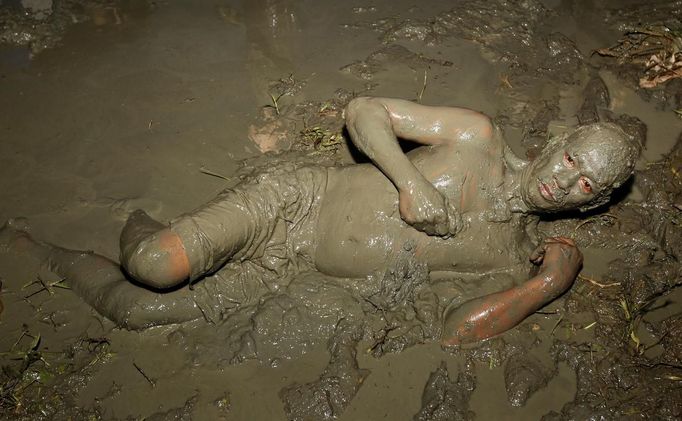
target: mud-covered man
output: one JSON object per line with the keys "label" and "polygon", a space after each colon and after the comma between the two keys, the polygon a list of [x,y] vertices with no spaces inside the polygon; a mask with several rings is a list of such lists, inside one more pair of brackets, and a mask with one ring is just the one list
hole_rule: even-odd
{"label": "mud-covered man", "polygon": [[[487,116],[464,108],[426,106],[399,99],[357,97],[345,109],[346,124],[354,144],[374,163],[335,167],[305,166],[284,172],[270,171],[230,189],[199,209],[163,225],[138,210],[131,215],[121,235],[121,267],[147,290],[124,279],[117,264],[94,254],[70,251],[35,242],[9,223],[3,234],[46,256],[54,270],[71,281],[72,288],[101,313],[124,326],[134,328],[193,319],[201,315],[189,291],[177,287],[219,269],[228,260],[257,260],[276,272],[297,260],[306,261],[325,274],[343,277],[362,277],[383,271],[390,257],[407,243],[414,244],[415,257],[431,270],[484,275],[505,271],[527,277],[529,260],[540,266],[537,275],[513,288],[467,302],[446,316],[443,343],[455,344],[488,338],[507,330],[567,290],[581,269],[582,255],[569,238],[551,238],[537,241],[527,215],[576,209],[586,210],[607,203],[611,192],[631,176],[640,146],[614,124],[588,125],[551,140],[541,155],[530,163],[515,156]],[[398,142],[399,138],[425,145],[404,154]]]}

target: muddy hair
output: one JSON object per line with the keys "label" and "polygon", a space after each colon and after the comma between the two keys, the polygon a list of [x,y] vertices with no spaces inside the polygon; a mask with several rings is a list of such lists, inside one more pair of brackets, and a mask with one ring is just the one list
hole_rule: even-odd
{"label": "muddy hair", "polygon": [[636,162],[640,155],[642,146],[636,138],[628,134],[619,126],[613,123],[599,122],[578,127],[573,131],[551,138],[546,145],[546,150],[553,150],[565,143],[569,144],[577,138],[594,138],[600,140],[609,148],[614,160],[608,163],[612,166],[621,165],[613,175],[613,179],[601,189],[599,193],[587,204],[578,208],[582,213],[604,205],[609,201],[614,190],[618,188],[630,178],[634,171]]}

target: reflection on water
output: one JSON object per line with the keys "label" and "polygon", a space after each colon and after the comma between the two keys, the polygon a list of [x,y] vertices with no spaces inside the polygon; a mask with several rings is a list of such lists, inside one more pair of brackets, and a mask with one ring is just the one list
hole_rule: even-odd
{"label": "reflection on water", "polygon": [[295,61],[296,53],[301,50],[302,36],[300,17],[300,2],[289,0],[242,0],[238,5],[222,5],[218,7],[219,14],[227,23],[242,25],[245,30],[248,46],[247,65],[255,95],[260,98],[268,99],[268,84],[269,80],[275,80],[294,72],[296,65]]}

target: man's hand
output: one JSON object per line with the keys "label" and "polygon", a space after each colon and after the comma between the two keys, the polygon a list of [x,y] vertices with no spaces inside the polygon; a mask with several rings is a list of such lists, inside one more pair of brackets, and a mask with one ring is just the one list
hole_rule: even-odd
{"label": "man's hand", "polygon": [[424,232],[429,235],[435,235],[447,238],[455,235],[464,227],[459,213],[435,187],[428,182],[424,181],[411,183],[408,188],[399,190],[399,210],[402,219],[416,229]]}
{"label": "man's hand", "polygon": [[530,260],[537,265],[541,265],[539,274],[548,276],[554,281],[561,283],[571,283],[575,278],[582,267],[583,255],[576,246],[573,240],[563,237],[551,237],[544,240],[545,241],[531,253]]}

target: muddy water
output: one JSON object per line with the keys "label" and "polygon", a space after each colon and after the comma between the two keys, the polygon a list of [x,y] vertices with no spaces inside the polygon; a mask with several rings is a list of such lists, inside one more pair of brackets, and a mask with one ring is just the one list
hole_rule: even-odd
{"label": "muddy water", "polygon": [[[58,45],[33,54],[28,46],[0,46],[0,222],[16,216],[28,217],[35,237],[70,248],[90,249],[116,260],[120,228],[129,211],[140,207],[162,221],[194,208],[234,182],[244,160],[261,155],[258,146],[248,138],[250,125],[259,126],[281,79],[298,81],[298,85],[277,100],[291,136],[297,136],[309,115],[296,113],[296,105],[338,100],[340,89],[347,93],[418,99],[425,104],[467,106],[495,117],[520,155],[532,150],[536,140],[527,128],[537,123],[541,139],[577,123],[576,113],[584,99],[583,90],[596,66],[612,97],[610,112],[638,116],[650,129],[641,167],[669,152],[682,130],[682,120],[662,104],[641,97],[613,66],[588,58],[592,49],[613,44],[624,28],[609,4],[580,7],[559,1],[529,2],[499,16],[487,2],[462,3],[385,1],[240,1],[110,2],[77,9],[83,21],[58,33]],[[215,326],[202,321],[132,333],[117,329],[53,280],[30,256],[0,251],[1,300],[0,349],[3,364],[15,366],[39,335],[34,351],[51,364],[49,371],[35,362],[12,401],[2,400],[1,418],[58,419],[67,417],[192,419],[287,419],[280,391],[293,384],[306,384],[319,378],[329,363],[327,340],[338,321],[317,308],[319,337],[285,326],[280,329],[301,343],[288,347],[256,336],[257,352],[232,348],[245,344],[235,334],[260,329],[233,319]],[[586,384],[573,360],[565,359],[521,408],[512,406],[506,388],[506,362],[521,350],[531,353],[542,367],[552,367],[558,353],[555,339],[575,350],[598,339],[590,323],[597,320],[587,305],[572,296],[533,316],[515,332],[472,349],[444,351],[431,340],[376,357],[368,336],[357,343],[357,366],[370,370],[338,419],[410,419],[422,409],[422,393],[433,372],[445,361],[451,381],[472,364],[476,388],[462,393],[469,407],[465,418],[536,419],[551,411],[574,410]],[[608,262],[627,253],[587,239],[584,275],[602,282],[610,273]],[[564,42],[561,56],[548,58],[545,36],[558,30],[571,40],[588,65],[576,64]],[[302,291],[297,307],[327,297],[304,283],[310,280],[328,285],[329,279],[313,273],[296,280]],[[611,297],[583,280],[571,294],[602,299],[617,307],[623,291]],[[657,322],[679,314],[679,298],[647,320]],[[350,319],[361,313],[359,303],[338,292]],[[576,227],[579,221],[572,221],[571,232],[600,232],[601,223]],[[354,155],[343,145],[331,159],[348,164]],[[467,290],[473,295],[497,289],[491,282]],[[463,15],[461,23],[434,32],[432,22],[454,22]],[[661,336],[651,329],[639,334],[649,345]],[[558,112],[539,119],[540,110],[554,105]],[[639,10],[639,2],[628,2],[624,10]],[[665,355],[665,348],[647,350]],[[36,282],[38,273],[47,288]]]}

